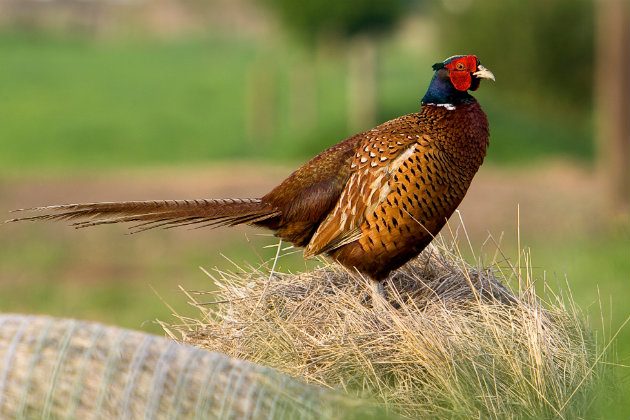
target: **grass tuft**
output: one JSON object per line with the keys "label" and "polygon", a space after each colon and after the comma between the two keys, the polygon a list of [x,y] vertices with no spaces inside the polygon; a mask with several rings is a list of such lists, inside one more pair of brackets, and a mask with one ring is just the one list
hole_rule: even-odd
{"label": "grass tuft", "polygon": [[[443,244],[428,248],[417,258],[395,273],[385,284],[386,298],[373,301],[368,281],[334,263],[303,274],[267,272],[259,270],[216,271],[209,274],[218,287],[216,292],[188,292],[188,296],[201,313],[200,319],[180,318],[178,325],[164,325],[170,335],[190,344],[275,368],[312,383],[343,390],[377,402],[391,412],[407,417],[490,418],[576,418],[586,416],[594,399],[605,362],[583,316],[570,295],[561,296],[548,291],[545,301],[536,294],[531,274],[531,263],[525,255],[523,267],[512,267],[506,271],[467,264],[460,254]],[[519,280],[513,289],[505,285],[512,274]]]}

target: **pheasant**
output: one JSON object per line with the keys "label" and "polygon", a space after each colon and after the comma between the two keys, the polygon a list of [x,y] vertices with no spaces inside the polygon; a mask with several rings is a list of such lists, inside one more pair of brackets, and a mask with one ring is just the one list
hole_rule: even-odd
{"label": "pheasant", "polygon": [[433,65],[434,74],[422,101],[420,111],[388,121],[370,130],[355,135],[331,147],[310,160],[262,198],[248,198],[114,202],[58,205],[25,209],[44,213],[10,220],[71,220],[76,228],[124,222],[135,223],[130,229],[135,232],[161,227],[168,228],[188,225],[209,226],[230,226],[245,224],[271,229],[279,237],[305,249],[305,258],[325,253],[341,264],[370,277],[378,291],[390,273],[420,253],[441,229],[463,199],[474,176],[484,159],[489,141],[489,130],[487,118],[477,101],[467,92],[477,90],[481,79],[494,79],[494,75],[482,65],[474,54],[451,57]]}

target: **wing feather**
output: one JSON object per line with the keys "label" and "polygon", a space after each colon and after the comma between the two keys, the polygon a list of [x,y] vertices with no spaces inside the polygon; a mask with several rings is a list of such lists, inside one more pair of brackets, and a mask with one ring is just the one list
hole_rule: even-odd
{"label": "wing feather", "polygon": [[378,139],[368,138],[355,157],[352,164],[354,170],[334,209],[322,223],[317,230],[306,248],[304,253],[307,258],[322,253],[326,253],[360,239],[362,235],[360,227],[367,215],[375,210],[377,206],[385,200],[391,189],[390,179],[392,174],[408,159],[412,156],[416,149],[415,137],[405,137],[404,141],[398,141],[394,143],[394,147],[385,147],[385,142]]}

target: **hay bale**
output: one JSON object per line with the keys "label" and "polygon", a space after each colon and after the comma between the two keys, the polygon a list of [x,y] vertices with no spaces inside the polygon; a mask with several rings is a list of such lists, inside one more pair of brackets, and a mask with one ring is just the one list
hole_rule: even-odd
{"label": "hay bale", "polygon": [[40,316],[0,315],[0,418],[104,418],[143,418],[152,419],[203,418],[239,419],[246,418],[326,418],[343,416],[359,404],[322,388],[297,381],[269,368],[185,345],[160,337],[94,323]]}
{"label": "hay bale", "polygon": [[[368,283],[337,265],[327,265],[312,272],[300,274],[270,274],[257,271],[233,273],[218,271],[211,275],[218,289],[210,298],[189,293],[192,302],[201,312],[199,319],[183,319],[179,324],[165,326],[169,333],[192,345],[269,366],[311,383],[337,388],[377,401],[392,412],[415,418],[433,417],[444,418],[583,417],[593,397],[593,389],[599,371],[594,344],[582,317],[571,299],[553,295],[550,302],[541,302],[530,282],[515,292],[508,288],[504,277],[495,271],[467,265],[461,257],[431,247],[396,273],[385,285],[386,301],[371,302]],[[523,282],[532,274],[524,269]]]}

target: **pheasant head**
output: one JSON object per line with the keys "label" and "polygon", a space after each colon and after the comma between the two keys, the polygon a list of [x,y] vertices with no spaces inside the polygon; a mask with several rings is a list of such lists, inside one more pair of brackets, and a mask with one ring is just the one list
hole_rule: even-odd
{"label": "pheasant head", "polygon": [[471,97],[468,91],[474,91],[479,87],[481,79],[486,79],[495,80],[494,76],[491,71],[482,66],[477,57],[473,55],[457,55],[449,58],[442,62],[432,65],[435,72],[425,95],[422,100],[422,104],[438,104],[446,106],[450,105],[455,106],[458,104],[470,101]]}

